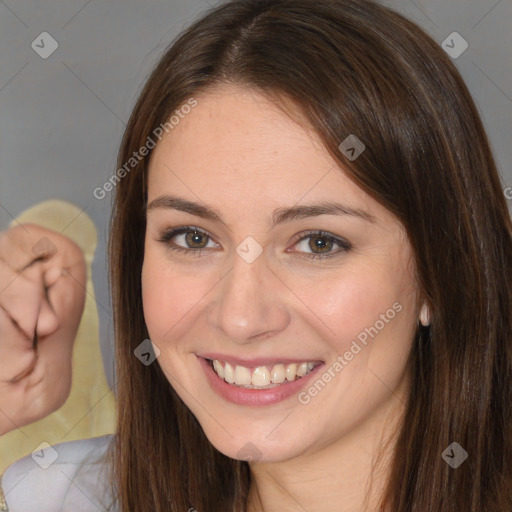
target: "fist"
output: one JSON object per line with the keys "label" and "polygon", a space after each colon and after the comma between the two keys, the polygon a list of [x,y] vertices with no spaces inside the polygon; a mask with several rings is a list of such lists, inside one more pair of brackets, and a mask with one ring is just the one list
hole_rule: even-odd
{"label": "fist", "polygon": [[72,349],[85,303],[86,271],[84,256],[79,246],[66,236],[34,224],[20,224],[0,234],[0,435],[42,418],[59,408],[70,394]]}

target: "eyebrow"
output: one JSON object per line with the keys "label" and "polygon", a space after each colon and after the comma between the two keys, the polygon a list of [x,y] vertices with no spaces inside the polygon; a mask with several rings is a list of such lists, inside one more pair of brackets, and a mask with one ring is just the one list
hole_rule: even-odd
{"label": "eyebrow", "polygon": [[[353,208],[336,202],[320,202],[322,203],[307,205],[302,205],[280,208],[274,210],[271,221],[273,227],[279,224],[296,220],[323,215],[345,215],[355,217],[373,223],[377,222],[376,218],[367,212],[357,208]],[[223,220],[221,214],[215,209],[206,205],[195,202],[171,195],[161,195],[155,199],[147,206],[146,211],[157,209],[171,209],[185,212],[227,226]]]}

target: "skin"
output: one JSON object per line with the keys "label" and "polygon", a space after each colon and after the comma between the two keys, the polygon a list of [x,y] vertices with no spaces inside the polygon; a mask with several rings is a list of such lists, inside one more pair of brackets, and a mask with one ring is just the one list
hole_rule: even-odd
{"label": "skin", "polygon": [[[0,235],[0,435],[43,418],[60,407],[70,394],[72,349],[84,307],[85,299],[86,268],[83,254],[79,246],[66,236],[34,224],[19,224]],[[37,348],[35,351],[33,340],[37,332]]]}
{"label": "skin", "polygon": [[[142,283],[144,312],[150,337],[161,352],[157,360],[172,386],[197,418],[210,442],[228,457],[239,458],[238,453],[248,442],[257,448],[256,460],[250,462],[252,477],[249,511],[320,510],[327,512],[373,510],[386,476],[385,470],[409,388],[408,359],[418,316],[425,313],[418,296],[412,251],[401,223],[387,210],[350,181],[313,134],[255,91],[240,86],[225,85],[197,96],[198,106],[157,145],[151,157],[148,180],[148,204],[165,193],[209,205],[218,211],[225,224],[169,208],[148,208]],[[374,324],[397,301],[403,309],[305,406],[295,396],[268,406],[239,406],[226,401],[210,388],[196,354],[218,352],[241,358],[269,357],[324,361],[326,368],[348,350],[358,334]],[[269,220],[276,208],[334,200],[372,215],[375,223],[347,215],[325,215],[290,221],[271,228]],[[353,248],[326,259],[308,259],[315,251],[301,235],[305,230],[323,230],[349,241]],[[191,248],[182,234],[165,243],[158,239],[164,230],[189,225],[204,229],[210,236],[198,242],[206,247],[202,254],[173,252],[171,245]],[[236,253],[236,247],[249,235],[263,248],[263,253],[250,265]],[[368,488],[374,462],[380,453],[382,463],[373,473],[373,488]],[[340,251],[335,243],[330,253]]]}

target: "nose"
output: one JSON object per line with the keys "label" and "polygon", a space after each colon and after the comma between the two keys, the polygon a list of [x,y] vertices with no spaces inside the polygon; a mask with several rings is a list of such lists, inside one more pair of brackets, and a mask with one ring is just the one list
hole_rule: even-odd
{"label": "nose", "polygon": [[283,284],[268,267],[263,253],[253,263],[248,263],[235,253],[233,267],[225,276],[218,287],[213,306],[210,310],[210,322],[213,327],[222,331],[223,335],[233,341],[241,344],[254,342],[279,333],[285,329],[290,322],[290,313],[283,298]]}

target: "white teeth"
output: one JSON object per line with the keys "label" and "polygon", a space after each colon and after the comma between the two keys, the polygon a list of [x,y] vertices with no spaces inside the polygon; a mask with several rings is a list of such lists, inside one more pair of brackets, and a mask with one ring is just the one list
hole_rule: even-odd
{"label": "white teeth", "polygon": [[228,383],[249,388],[262,388],[273,387],[287,381],[291,382],[306,375],[316,367],[316,364],[312,362],[292,363],[286,365],[279,363],[272,366],[270,371],[268,366],[262,366],[251,369],[238,365],[234,366],[226,362],[224,363],[218,360],[213,360],[213,368],[217,375]]}
{"label": "white teeth", "polygon": [[285,369],[284,365],[280,364],[278,364],[273,366],[271,373],[271,381],[274,383],[281,383],[285,381],[286,372]]}
{"label": "white teeth", "polygon": [[228,363],[225,363],[224,370],[224,380],[229,383],[232,384],[235,382],[234,373],[233,367]]}
{"label": "white teeth", "polygon": [[247,385],[251,384],[251,371],[247,368],[240,366],[237,365],[235,368],[234,375],[234,383],[237,385]]}
{"label": "white teeth", "polygon": [[253,371],[252,376],[251,383],[256,386],[267,386],[270,382],[270,373],[267,368],[263,366],[264,367],[258,367]]}
{"label": "white teeth", "polygon": [[305,375],[306,375],[308,368],[308,363],[306,362],[302,362],[297,368],[297,373],[296,371],[297,376],[301,377]]}
{"label": "white teeth", "polygon": [[288,381],[292,381],[295,380],[297,368],[297,364],[294,363],[292,364],[287,365],[286,370],[286,378]]}
{"label": "white teeth", "polygon": [[224,369],[222,365],[218,360],[214,360],[213,363],[213,365],[214,369],[219,376],[219,377],[224,378]]}

